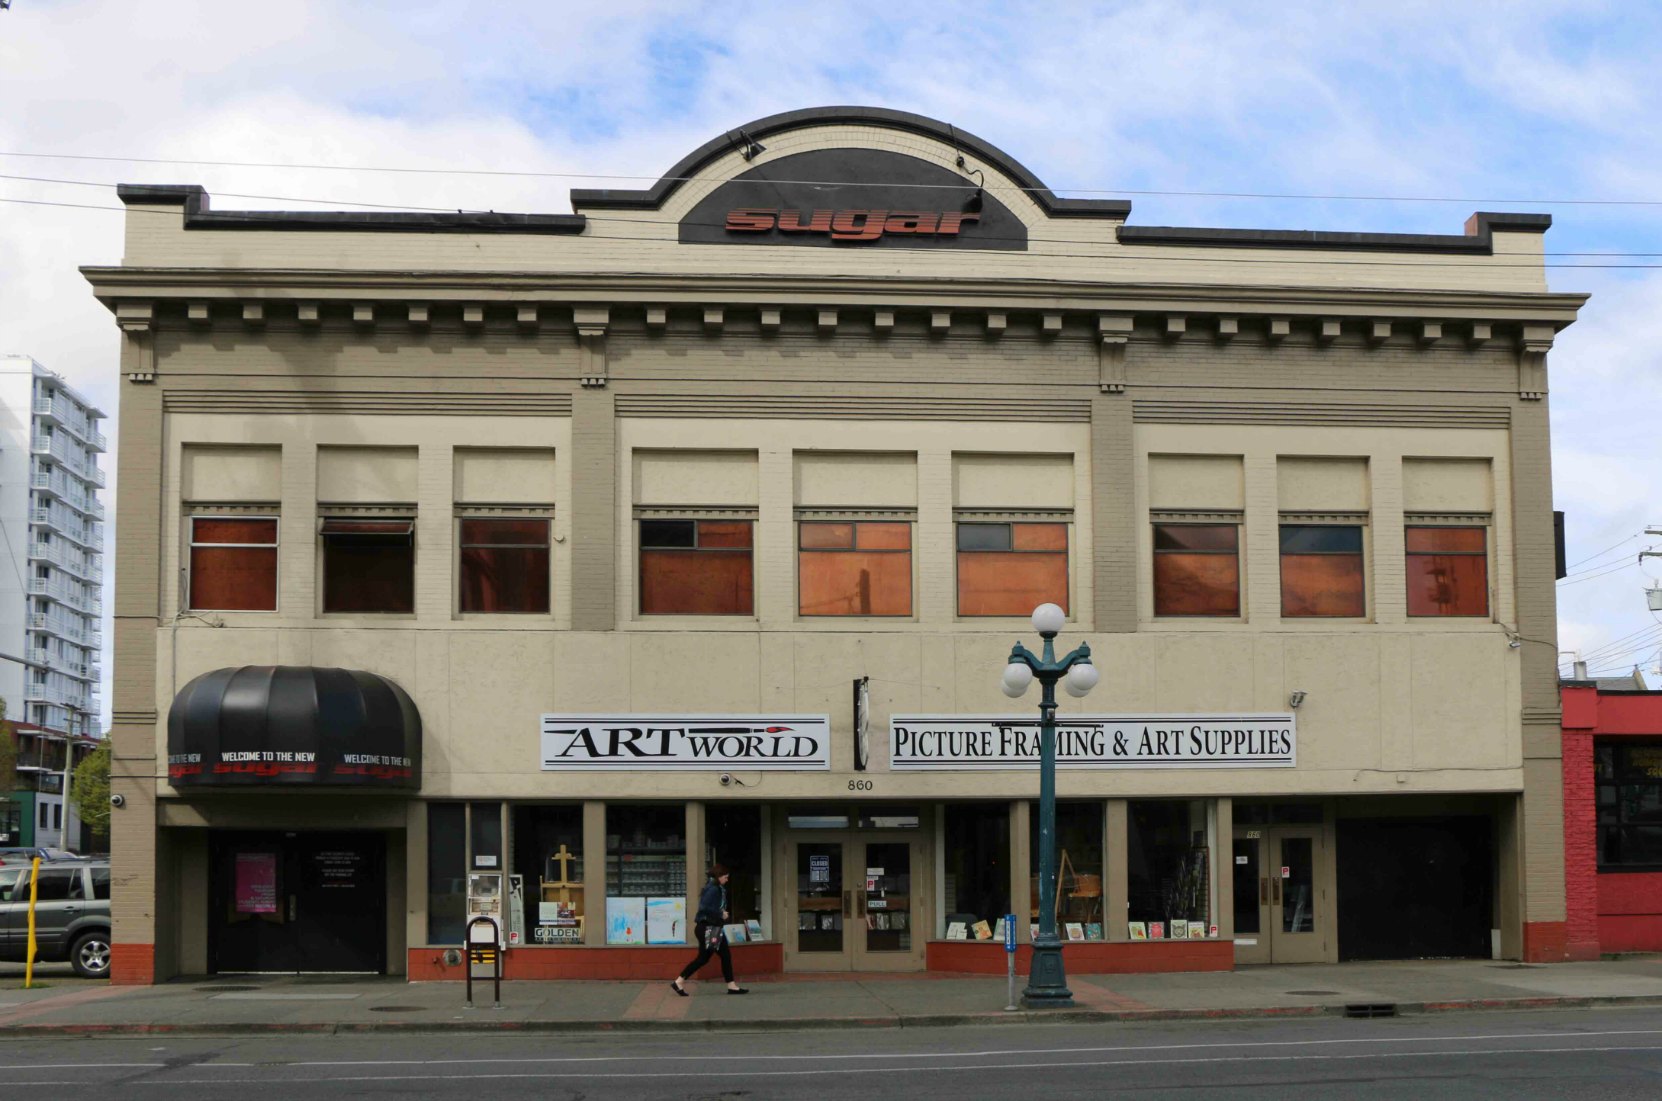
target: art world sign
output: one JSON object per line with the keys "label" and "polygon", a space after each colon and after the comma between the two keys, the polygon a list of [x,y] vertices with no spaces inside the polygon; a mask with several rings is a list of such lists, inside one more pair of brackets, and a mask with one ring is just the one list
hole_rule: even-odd
{"label": "art world sign", "polygon": [[[1251,715],[1148,715],[1066,716],[1057,722],[1057,759],[1058,767],[1098,769],[1296,767],[1296,725],[1292,714],[1255,714]],[[990,716],[896,715],[890,722],[890,768],[895,771],[1007,770],[1039,767],[1040,726],[1037,719]]]}
{"label": "art world sign", "polygon": [[543,771],[784,771],[827,770],[830,766],[830,719],[824,715],[718,715],[712,716],[544,714],[541,719],[541,758]]}

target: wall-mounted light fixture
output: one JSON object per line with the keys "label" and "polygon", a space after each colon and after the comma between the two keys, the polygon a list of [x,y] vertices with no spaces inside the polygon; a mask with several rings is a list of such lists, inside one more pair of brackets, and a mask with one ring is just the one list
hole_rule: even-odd
{"label": "wall-mounted light fixture", "polygon": [[766,147],[762,145],[741,129],[736,132],[742,140],[738,143],[741,156],[747,162],[752,160],[756,156],[764,152]]}
{"label": "wall-mounted light fixture", "polygon": [[1307,693],[1303,690],[1293,690],[1288,697],[1288,706],[1292,709],[1296,709],[1300,708],[1306,698]]}

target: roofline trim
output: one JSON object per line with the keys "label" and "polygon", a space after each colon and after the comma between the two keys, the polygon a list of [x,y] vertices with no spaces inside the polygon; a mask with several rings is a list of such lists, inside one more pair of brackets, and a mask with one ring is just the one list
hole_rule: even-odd
{"label": "roofline trim", "polygon": [[455,213],[419,212],[211,211],[207,191],[199,185],[140,185],[118,184],[117,195],[128,206],[183,206],[184,229],[253,230],[336,232],[406,232],[574,235],[584,232],[588,220],[581,214],[529,214],[459,211]]}
{"label": "roofline trim", "polygon": [[910,112],[875,107],[831,106],[790,111],[769,116],[738,126],[709,141],[676,163],[662,178],[645,190],[599,189],[573,189],[570,194],[572,208],[658,210],[689,177],[739,145],[739,132],[757,140],[787,130],[840,124],[874,126],[919,134],[951,145],[1016,182],[1050,217],[1126,218],[1132,207],[1128,200],[1059,198],[1020,162],[991,143],[947,123]]}

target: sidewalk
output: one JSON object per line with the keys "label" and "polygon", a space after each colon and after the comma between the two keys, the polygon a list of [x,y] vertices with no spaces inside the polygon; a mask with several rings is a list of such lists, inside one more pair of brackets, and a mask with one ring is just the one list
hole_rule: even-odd
{"label": "sidewalk", "polygon": [[242,978],[183,980],[156,987],[120,987],[54,978],[46,989],[24,991],[18,978],[0,985],[0,1036],[74,1034],[211,1033],[467,1030],[570,1031],[684,1029],[780,1029],[818,1027],[908,1027],[1052,1020],[1091,1021],[1344,1014],[1349,1006],[1391,1006],[1398,1013],[1616,1005],[1662,1005],[1662,955],[1577,964],[1535,965],[1482,961],[1446,961],[1259,967],[1224,973],[1077,976],[1070,979],[1076,1010],[1005,1013],[1006,982],[979,976],[919,975],[788,976],[753,981],[747,997],[727,997],[720,982],[692,983],[692,997],[678,998],[664,982],[520,982],[503,985],[503,1008],[490,1008],[489,984],[474,987],[482,1008],[464,1009],[461,983],[407,983],[400,979]]}

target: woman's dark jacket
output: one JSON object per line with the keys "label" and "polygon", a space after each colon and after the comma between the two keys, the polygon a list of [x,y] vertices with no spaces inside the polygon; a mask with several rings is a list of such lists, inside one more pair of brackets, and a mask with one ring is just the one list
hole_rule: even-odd
{"label": "woman's dark jacket", "polygon": [[703,888],[699,897],[697,910],[695,914],[695,923],[720,924],[724,921],[722,914],[726,909],[725,889],[717,882],[712,881]]}

